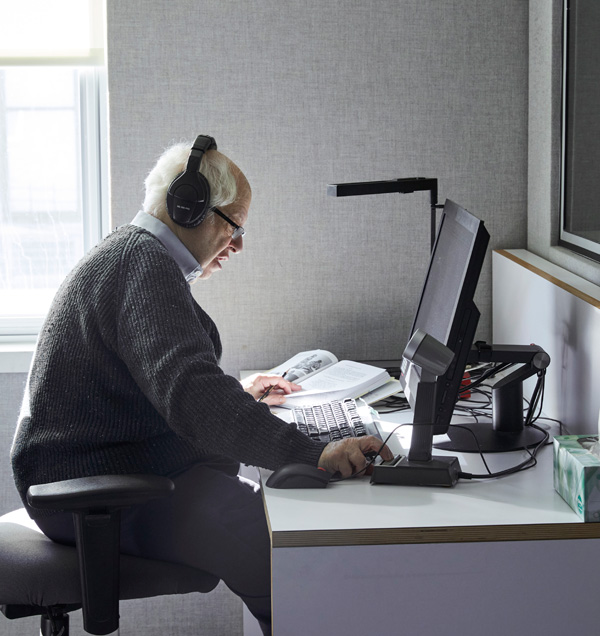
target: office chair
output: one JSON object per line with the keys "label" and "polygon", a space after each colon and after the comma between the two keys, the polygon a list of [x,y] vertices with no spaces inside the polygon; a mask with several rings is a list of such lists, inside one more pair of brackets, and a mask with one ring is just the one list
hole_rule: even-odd
{"label": "office chair", "polygon": [[120,510],[159,497],[167,496],[175,487],[169,478],[152,475],[110,475],[69,480],[30,487],[27,495],[29,504],[35,508],[73,512],[77,546],[58,544],[47,538],[28,517],[24,508],[0,517],[0,610],[8,619],[41,615],[41,636],[68,636],[69,612],[82,608],[85,632],[97,635],[110,634],[119,628],[119,599],[145,598],[162,595],[212,591],[219,582],[217,578],[203,571],[176,564],[119,554]]}

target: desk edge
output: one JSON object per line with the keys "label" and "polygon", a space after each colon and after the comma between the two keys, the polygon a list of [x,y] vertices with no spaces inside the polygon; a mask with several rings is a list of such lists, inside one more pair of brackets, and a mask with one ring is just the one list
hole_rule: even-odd
{"label": "desk edge", "polygon": [[582,523],[534,524],[520,525],[404,528],[361,529],[286,531],[271,531],[272,548],[373,545],[414,544],[472,542],[527,541],[600,538],[600,523]]}

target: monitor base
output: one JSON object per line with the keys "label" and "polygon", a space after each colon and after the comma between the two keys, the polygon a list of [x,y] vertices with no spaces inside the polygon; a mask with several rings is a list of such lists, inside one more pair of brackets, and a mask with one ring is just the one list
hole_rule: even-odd
{"label": "monitor base", "polygon": [[488,453],[516,451],[537,446],[545,437],[544,432],[532,427],[528,426],[519,431],[500,431],[493,429],[492,424],[488,423],[474,423],[455,425],[450,425],[448,432],[449,441],[434,442],[433,446],[439,450],[474,453],[484,452]]}

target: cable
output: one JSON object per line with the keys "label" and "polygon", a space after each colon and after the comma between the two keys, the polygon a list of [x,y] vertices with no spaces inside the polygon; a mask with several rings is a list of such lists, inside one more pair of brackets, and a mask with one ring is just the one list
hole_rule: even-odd
{"label": "cable", "polygon": [[564,434],[563,433],[563,422],[560,420],[544,416],[540,416],[537,420],[544,421],[553,422],[557,424],[558,424],[559,434],[560,435]]}
{"label": "cable", "polygon": [[[545,370],[541,370],[538,374],[538,379],[530,400],[529,407],[524,422],[524,426],[529,426],[538,430],[543,433],[543,438],[534,447],[531,452],[526,446],[522,449],[530,455],[526,460],[515,466],[505,470],[494,473],[491,473],[485,459],[474,433],[466,427],[461,427],[471,433],[475,439],[478,447],[480,455],[489,474],[458,473],[460,478],[469,479],[485,479],[502,477],[534,467],[537,463],[537,454],[540,448],[546,445],[549,439],[549,435],[547,431],[538,426],[534,423],[541,413],[544,392],[545,380]],[[535,414],[539,406],[539,414]]]}
{"label": "cable", "polygon": [[461,478],[470,480],[473,479],[486,479],[503,477],[532,468],[537,464],[537,454],[540,448],[546,445],[549,436],[548,432],[542,429],[533,423],[531,426],[544,434],[544,438],[531,450],[525,447],[522,450],[526,451],[530,456],[526,460],[515,466],[496,473],[488,474],[476,474],[460,472],[458,477]]}
{"label": "cable", "polygon": [[[505,470],[492,473],[475,433],[467,427],[459,424],[453,424],[452,426],[466,430],[473,436],[480,456],[487,472],[486,474],[477,474],[460,471],[458,475],[461,479],[471,480],[476,479],[480,480],[505,477],[535,467],[537,463],[537,455],[540,449],[549,442],[549,432],[534,423],[541,417],[545,387],[545,369],[538,372],[538,378],[530,399],[524,421],[524,425],[534,428],[542,433],[543,437],[531,450],[526,447],[521,448],[530,456],[522,462]],[[457,404],[456,409],[468,413],[478,423],[478,416],[488,416],[484,409],[491,406],[491,392],[478,387],[482,378],[488,379],[511,364],[506,363],[482,373],[477,380],[474,390],[487,398],[482,407],[471,407]],[[331,480],[332,483],[343,481],[361,475],[373,464],[383,448],[397,430],[405,426],[413,426],[413,423],[403,423],[395,427],[387,436],[373,457],[367,461],[365,467],[349,476]],[[394,410],[407,410],[408,406],[403,404]],[[395,412],[393,410],[380,412],[384,413]],[[558,421],[562,428],[562,423],[556,419],[551,421]],[[465,388],[473,390],[473,386]],[[549,420],[552,418],[540,418]]]}
{"label": "cable", "polygon": [[[528,426],[537,429],[543,434],[543,438],[534,446],[532,451],[526,447],[522,449],[529,454],[528,458],[519,464],[515,466],[505,470],[493,473],[490,470],[478,441],[475,433],[467,427],[456,424],[452,425],[469,432],[473,436],[481,457],[488,474],[475,474],[463,472],[459,472],[459,478],[468,479],[484,479],[497,478],[513,474],[534,467],[537,463],[537,454],[541,448],[547,444],[549,440],[549,433],[534,423],[541,415],[542,409],[545,386],[545,369],[538,372],[538,378],[530,399],[524,422],[524,426]],[[461,409],[470,413],[477,423],[477,412],[475,408],[466,407]]]}
{"label": "cable", "polygon": [[396,394],[384,399],[379,402],[385,410],[378,408],[377,411],[381,414],[387,414],[396,412],[400,412],[405,410],[409,410],[410,408],[408,401],[404,395]]}
{"label": "cable", "polygon": [[[467,427],[457,424],[453,426],[455,426],[462,429],[468,431],[472,435],[477,446],[480,457],[485,467],[488,472],[488,476],[492,476],[492,473],[490,469],[484,454],[483,450],[482,450],[476,435],[472,430]],[[476,416],[474,416],[475,423],[479,422]],[[468,473],[459,473],[459,478],[463,475]]]}
{"label": "cable", "polygon": [[534,389],[529,405],[525,419],[524,426],[528,426],[532,424],[534,420],[534,414],[538,404],[540,396],[542,392],[542,386],[544,382],[543,375],[538,375],[538,380]]}
{"label": "cable", "polygon": [[373,464],[383,448],[387,443],[395,432],[399,429],[405,426],[412,426],[412,423],[403,423],[395,427],[387,436],[383,441],[381,445],[372,458],[369,458],[365,466],[361,469],[353,473],[347,477],[340,477],[336,479],[331,479],[329,483],[335,483],[353,478],[362,474]]}
{"label": "cable", "polygon": [[467,392],[477,387],[490,378],[511,366],[512,366],[512,363],[499,363],[501,364],[496,364],[480,375],[473,381],[459,389],[459,396],[463,393]]}

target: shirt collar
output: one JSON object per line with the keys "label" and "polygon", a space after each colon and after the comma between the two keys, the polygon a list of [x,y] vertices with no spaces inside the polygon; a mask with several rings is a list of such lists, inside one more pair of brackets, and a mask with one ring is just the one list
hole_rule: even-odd
{"label": "shirt collar", "polygon": [[140,211],[129,224],[145,229],[154,235],[164,246],[180,268],[187,282],[191,283],[203,273],[203,269],[186,247],[167,225],[155,217],[145,212]]}

